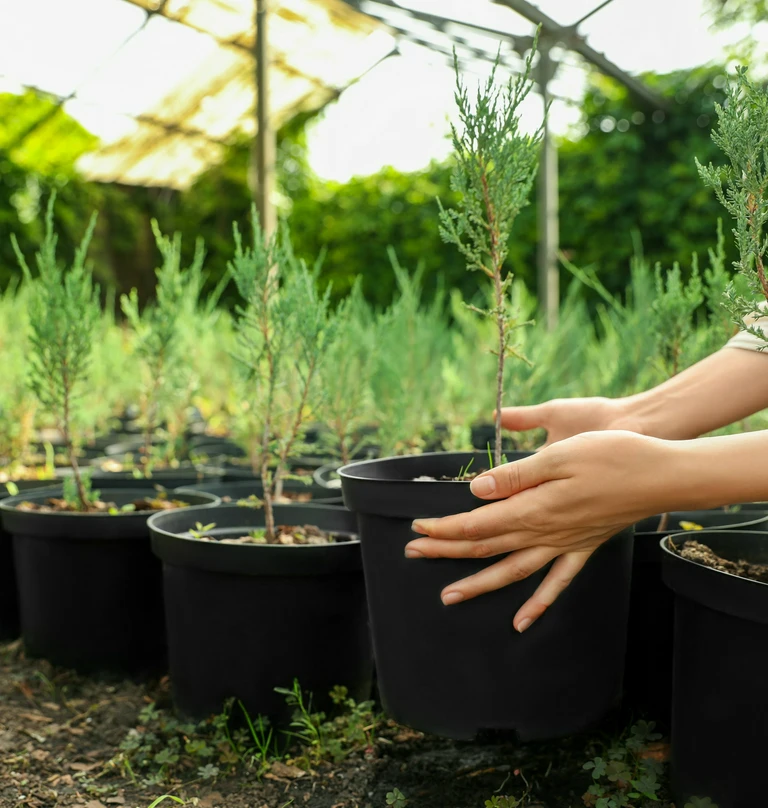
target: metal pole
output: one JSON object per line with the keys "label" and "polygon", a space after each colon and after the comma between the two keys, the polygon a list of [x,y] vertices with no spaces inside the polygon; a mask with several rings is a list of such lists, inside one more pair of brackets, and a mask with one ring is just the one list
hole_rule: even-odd
{"label": "metal pole", "polygon": [[[548,329],[552,330],[557,327],[559,304],[559,273],[557,256],[559,247],[558,188],[558,163],[557,148],[549,127],[547,114],[544,123],[538,181],[538,253],[537,257],[538,271],[538,291],[539,307]],[[548,88],[550,80],[554,74],[557,65],[552,61],[550,53],[551,43],[542,37],[539,44],[538,81],[546,111],[551,101]]]}
{"label": "metal pole", "polygon": [[268,79],[269,67],[269,48],[267,26],[269,0],[256,0],[255,35],[256,122],[257,130],[252,157],[252,188],[264,233],[269,238],[276,230],[276,213],[273,201],[274,194],[276,142],[275,133],[271,125],[269,111]]}

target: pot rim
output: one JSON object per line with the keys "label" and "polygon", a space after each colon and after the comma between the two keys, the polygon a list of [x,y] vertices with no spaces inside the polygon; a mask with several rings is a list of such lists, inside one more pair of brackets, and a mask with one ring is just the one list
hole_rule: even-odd
{"label": "pot rim", "polygon": [[[337,468],[339,478],[351,480],[361,480],[378,483],[404,483],[411,482],[421,484],[457,484],[468,487],[470,480],[435,480],[423,481],[409,480],[402,477],[372,477],[354,473],[354,471],[381,465],[385,466],[422,459],[443,458],[453,455],[460,456],[471,456],[482,455],[487,457],[487,451],[476,450],[456,451],[426,452],[418,454],[400,455],[355,461]],[[516,451],[514,453],[528,455],[534,453],[523,453]]]}
{"label": "pot rim", "polygon": [[[683,563],[692,565],[703,574],[710,573],[715,573],[726,578],[760,587],[768,587],[768,582],[763,582],[750,578],[736,575],[730,572],[716,569],[692,560],[683,557],[669,549],[666,541],[679,537],[680,533],[666,534],[660,541],[660,546],[665,555],[671,559],[671,563]],[[742,538],[753,532],[761,531],[752,531],[730,530],[726,528],[722,529],[712,528],[693,532],[698,535],[703,533],[710,534],[726,534],[731,533]],[[768,531],[765,536],[768,543]]]}
{"label": "pot rim", "polygon": [[[42,497],[49,498],[56,492],[63,492],[63,486],[52,486],[46,489],[32,489],[14,496],[0,499],[0,511],[4,511],[34,518],[53,517],[87,517],[91,520],[100,519],[107,519],[113,522],[116,517],[130,517],[147,520],[151,515],[166,512],[161,510],[152,510],[121,512],[114,514],[106,512],[87,512],[65,511],[44,512],[34,511],[20,511],[15,505],[27,501],[33,501]],[[109,494],[130,495],[136,500],[148,492],[156,494],[157,490],[148,488],[139,488],[131,489],[115,488],[105,489]],[[212,502],[198,505],[188,505],[184,510],[200,507],[218,507],[221,501],[220,497],[204,492],[194,492],[195,496],[210,497]]]}
{"label": "pot rim", "polygon": [[[148,525],[152,533],[161,535],[165,537],[194,543],[195,545],[220,546],[220,542],[203,542],[189,535],[166,529],[162,527],[162,517],[179,516],[179,510],[183,510],[185,515],[196,513],[203,510],[210,510],[213,506],[217,512],[225,516],[227,512],[234,513],[236,509],[241,512],[261,512],[260,509],[255,509],[244,506],[225,504],[218,504],[214,505],[202,504],[172,511],[153,511],[148,520]],[[236,546],[270,549],[274,551],[319,550],[324,550],[328,548],[360,544],[359,534],[355,534],[356,538],[338,544],[312,545],[246,544]],[[284,509],[318,509],[326,511],[330,514],[339,513],[340,509],[335,506],[311,503],[292,503],[273,507]],[[254,525],[244,518],[245,524],[222,529],[228,530],[252,529],[264,525]],[[234,545],[223,545],[230,547]]]}

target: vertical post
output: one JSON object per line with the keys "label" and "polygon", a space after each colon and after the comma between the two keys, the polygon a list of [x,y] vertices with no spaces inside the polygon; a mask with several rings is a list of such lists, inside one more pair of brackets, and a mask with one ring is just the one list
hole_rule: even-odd
{"label": "vertical post", "polygon": [[276,214],[273,201],[274,196],[276,141],[275,134],[270,122],[268,81],[269,69],[268,13],[269,0],[256,0],[254,57],[255,61],[256,118],[257,132],[251,157],[251,183],[262,227],[268,239],[276,229]]}
{"label": "vertical post", "polygon": [[[538,253],[537,257],[538,273],[538,294],[540,311],[549,329],[553,330],[557,326],[559,305],[559,274],[557,254],[559,247],[558,176],[558,165],[557,148],[551,133],[547,118],[545,118],[538,181]],[[551,99],[549,92],[549,82],[554,75],[557,64],[551,59],[549,42],[543,38],[539,42],[539,61],[537,66],[538,80],[545,108],[548,109]]]}

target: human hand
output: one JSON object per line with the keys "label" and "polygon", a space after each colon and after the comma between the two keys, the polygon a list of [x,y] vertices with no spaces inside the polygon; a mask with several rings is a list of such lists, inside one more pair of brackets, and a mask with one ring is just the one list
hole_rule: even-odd
{"label": "human hand", "polygon": [[524,431],[543,427],[547,432],[547,439],[542,448],[584,432],[608,430],[626,430],[639,433],[644,433],[639,420],[631,416],[625,403],[627,399],[613,399],[601,397],[555,399],[537,405],[502,408],[501,427],[511,431]]}
{"label": "human hand", "polygon": [[547,609],[568,586],[600,544],[639,519],[673,509],[681,499],[689,477],[684,445],[642,436],[625,430],[583,433],[557,443],[529,457],[497,467],[476,477],[471,484],[472,493],[485,500],[499,500],[468,512],[437,519],[417,519],[413,524],[414,532],[424,535],[405,546],[407,558],[488,558],[504,554],[503,558],[473,575],[447,586],[440,595],[445,605],[452,605],[523,579],[555,560],[553,565],[531,598],[519,609],[512,623],[521,633]]}

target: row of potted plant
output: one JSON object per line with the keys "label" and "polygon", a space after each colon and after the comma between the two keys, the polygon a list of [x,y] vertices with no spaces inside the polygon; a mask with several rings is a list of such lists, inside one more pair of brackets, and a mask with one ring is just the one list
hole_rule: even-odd
{"label": "row of potted plant", "polygon": [[[499,421],[506,382],[568,378],[558,357],[585,323],[576,301],[554,337],[528,328],[504,265],[508,234],[534,180],[539,136],[521,133],[516,112],[530,88],[530,59],[522,76],[500,89],[493,75],[472,101],[460,80],[457,95],[463,128],[454,132],[459,209],[440,211],[443,234],[488,281],[487,308],[456,309],[450,328],[439,303],[423,305],[416,282],[395,264],[401,294],[386,312],[371,313],[357,289],[334,311],[316,271],[294,256],[287,229],[265,239],[254,213],[247,237],[235,229],[230,275],[242,300],[231,321],[216,311],[214,298],[202,298],[202,252],[187,271],[181,269],[179,240],[156,234],[162,258],[156,304],[141,311],[134,296],[123,299],[139,406],[136,419],[139,435],[133,446],[109,450],[118,470],[100,458],[97,473],[83,468],[83,424],[106,399],[110,415],[124,405],[108,384],[93,386],[105,321],[86,257],[88,234],[66,273],[57,259],[50,206],[47,231],[34,274],[23,258],[29,385],[45,424],[54,426],[69,466],[59,489],[21,492],[0,504],[7,543],[12,535],[24,642],[31,653],[80,668],[162,669],[166,647],[177,707],[201,717],[236,695],[251,713],[279,717],[281,704],[273,689],[297,679],[318,696],[341,684],[360,700],[370,688],[373,637],[381,697],[392,716],[421,729],[467,739],[486,729],[514,730],[524,739],[553,737],[586,728],[620,700],[623,683],[646,672],[663,683],[672,677],[669,648],[675,645],[674,693],[659,695],[658,710],[672,702],[677,791],[686,798],[712,790],[722,807],[742,804],[689,758],[690,739],[699,729],[689,692],[713,704],[717,678],[700,669],[703,631],[721,636],[741,665],[751,653],[743,642],[762,638],[763,584],[706,567],[678,553],[669,531],[734,522],[729,513],[674,514],[609,539],[532,632],[515,633],[511,619],[543,573],[448,610],[435,597],[444,585],[486,567],[488,559],[404,561],[413,518],[462,512],[484,504],[471,495],[467,482],[478,470],[523,456],[504,452]],[[652,340],[660,372],[675,373],[729,329],[714,315],[706,329],[694,328],[697,309],[723,284],[722,246],[711,254],[709,271],[684,283],[678,269],[656,273],[654,299],[619,302],[602,289],[601,334],[616,350],[614,368],[587,352],[598,371],[591,379],[631,388],[644,361],[638,347]],[[422,448],[430,430],[443,445],[456,445],[457,400],[491,410],[495,399],[497,415],[485,452],[406,453]],[[294,501],[329,488],[301,489],[315,452],[347,459],[373,452],[376,456],[340,470],[345,506]],[[677,632],[650,664],[624,655],[630,626],[629,650],[672,623],[672,601],[659,595],[660,567],[676,596]],[[235,447],[213,446],[195,433],[187,416],[201,391],[219,404],[208,411],[209,422],[228,425]],[[766,533],[711,533],[714,551],[747,555],[743,539],[765,548]],[[553,359],[526,371],[526,349],[545,350],[530,337],[538,333]],[[154,483],[177,484],[185,470],[187,487],[158,495]],[[185,364],[199,343],[211,366]],[[490,374],[477,369],[486,345],[494,355]],[[737,721],[733,700],[721,699],[724,721]],[[741,530],[758,526],[743,511],[734,517]],[[636,265],[633,289],[653,277]],[[733,686],[749,684],[736,666],[729,673]],[[724,625],[690,603],[714,606]],[[581,272],[581,280],[601,290],[596,276]],[[634,328],[647,342],[624,344]],[[187,441],[189,462],[176,448],[176,439]],[[482,318],[469,343],[470,315]],[[321,424],[314,446],[309,427]],[[751,690],[761,716],[762,696]]]}

